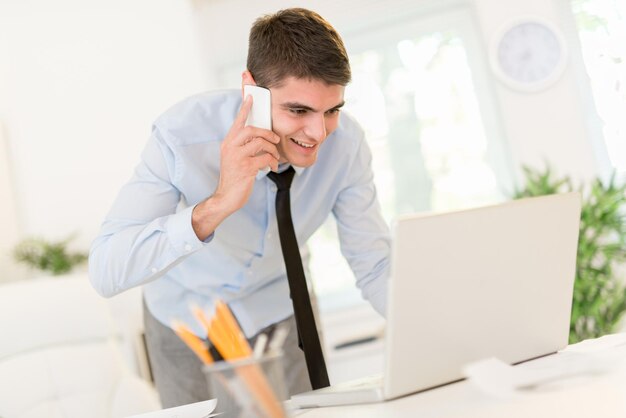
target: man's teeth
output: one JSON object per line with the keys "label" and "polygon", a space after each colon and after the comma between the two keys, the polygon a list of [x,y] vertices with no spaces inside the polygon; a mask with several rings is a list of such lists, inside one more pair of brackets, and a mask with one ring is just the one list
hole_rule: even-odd
{"label": "man's teeth", "polygon": [[298,141],[293,138],[291,138],[292,141],[301,146],[306,148],[310,148],[314,147],[314,144],[306,144]]}

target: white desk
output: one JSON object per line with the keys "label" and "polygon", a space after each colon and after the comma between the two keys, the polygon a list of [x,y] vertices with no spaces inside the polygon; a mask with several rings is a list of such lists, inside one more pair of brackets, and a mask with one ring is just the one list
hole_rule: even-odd
{"label": "white desk", "polygon": [[[295,411],[294,416],[305,418],[313,418],[358,417],[362,418],[401,417],[440,417],[469,418],[522,417],[526,418],[549,417],[582,417],[586,418],[597,417],[626,417],[626,366],[623,360],[612,372],[594,376],[586,376],[554,383],[550,390],[546,389],[512,397],[504,398],[484,393],[468,381],[464,381],[387,402],[375,404],[321,408]],[[532,361],[515,367],[536,367],[553,364],[567,353],[582,352],[606,353],[612,356],[619,354],[626,361],[626,333],[569,346],[560,353]],[[612,339],[610,347],[603,347],[608,339]]]}
{"label": "white desk", "polygon": [[[541,418],[545,417],[554,418],[626,418],[626,334],[618,334],[569,346],[562,352],[516,366],[529,368],[550,367],[568,357],[572,353],[590,353],[598,358],[605,358],[615,362],[615,368],[608,372],[596,375],[585,375],[574,379],[557,381],[538,390],[507,398],[495,396],[482,391],[468,381],[464,381],[383,403],[310,409],[293,411],[292,417],[305,418],[344,418],[348,417],[371,418],[400,417],[415,418]],[[148,418],[152,415],[148,414],[144,418]]]}

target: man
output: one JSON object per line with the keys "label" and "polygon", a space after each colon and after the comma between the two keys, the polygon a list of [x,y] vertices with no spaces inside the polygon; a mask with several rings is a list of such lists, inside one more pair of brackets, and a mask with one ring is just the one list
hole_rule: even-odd
{"label": "man", "polygon": [[[199,337],[206,337],[189,310],[191,303],[210,309],[219,298],[228,304],[251,343],[261,333],[270,333],[279,323],[290,326],[290,333],[284,347],[286,379],[291,394],[310,389],[320,367],[324,386],[325,365],[307,363],[298,345],[310,337],[290,297],[299,291],[287,277],[285,263],[294,262],[283,258],[284,222],[279,226],[275,207],[279,185],[273,174],[264,175],[264,167],[283,174],[295,170],[289,191],[293,226],[298,243],[302,246],[331,213],[336,217],[342,252],[352,268],[364,297],[380,312],[384,312],[390,248],[388,229],[380,214],[371,168],[371,155],[359,125],[345,114],[340,116],[345,86],[351,79],[348,57],[341,39],[331,25],[314,12],[303,9],[287,9],[255,21],[250,33],[247,68],[242,75],[242,83],[269,87],[272,97],[272,131],[244,125],[253,102],[239,91],[222,91],[194,96],[178,104],[158,118],[133,178],[123,187],[92,246],[90,257],[90,278],[97,291],[107,298],[134,286],[144,285],[146,336],[155,382],[165,408],[209,398],[200,362],[169,328],[172,319],[185,321]],[[296,330],[296,320],[302,329]]]}

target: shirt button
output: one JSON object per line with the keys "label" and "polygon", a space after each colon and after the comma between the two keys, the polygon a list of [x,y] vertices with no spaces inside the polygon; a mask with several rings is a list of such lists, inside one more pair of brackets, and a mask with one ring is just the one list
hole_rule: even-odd
{"label": "shirt button", "polygon": [[277,191],[277,187],[276,185],[272,185],[271,184],[270,189],[272,192],[276,192]]}
{"label": "shirt button", "polygon": [[248,276],[252,276],[253,274],[252,270],[248,270],[247,273]]}
{"label": "shirt button", "polygon": [[153,267],[151,270],[152,273],[155,273],[159,270],[155,267]]}
{"label": "shirt button", "polygon": [[272,234],[270,233],[267,234],[267,239],[271,239],[272,238]]}
{"label": "shirt button", "polygon": [[192,250],[192,246],[190,244],[186,244],[184,247],[185,251],[189,252],[190,251]]}

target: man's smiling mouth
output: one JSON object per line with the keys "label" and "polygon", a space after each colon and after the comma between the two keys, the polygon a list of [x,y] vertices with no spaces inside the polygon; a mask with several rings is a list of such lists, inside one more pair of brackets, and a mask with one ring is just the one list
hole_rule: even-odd
{"label": "man's smiling mouth", "polygon": [[293,138],[290,138],[293,142],[300,146],[301,146],[305,148],[312,148],[316,145],[314,144],[308,144],[300,142]]}

